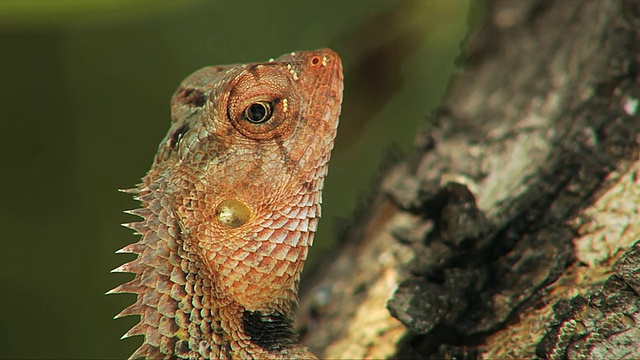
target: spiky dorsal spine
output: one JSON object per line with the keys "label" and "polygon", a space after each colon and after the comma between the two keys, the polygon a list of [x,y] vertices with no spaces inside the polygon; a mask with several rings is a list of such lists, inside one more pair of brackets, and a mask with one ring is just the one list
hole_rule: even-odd
{"label": "spiky dorsal spine", "polygon": [[123,224],[141,236],[140,240],[121,249],[117,252],[136,254],[137,258],[113,270],[113,272],[130,273],[136,274],[134,279],[111,290],[107,294],[128,293],[137,295],[136,302],[123,310],[115,318],[136,315],[140,315],[140,321],[121,338],[143,335],[144,339],[142,344],[129,358],[163,358],[170,354],[182,358],[209,358],[215,356],[225,358],[226,352],[220,347],[228,342],[222,337],[223,330],[214,322],[211,285],[204,268],[199,265],[181,238],[180,229],[169,205],[169,200],[162,185],[152,184],[148,186],[142,186],[136,199],[142,202],[142,208],[127,211],[127,213],[141,217],[142,221]]}

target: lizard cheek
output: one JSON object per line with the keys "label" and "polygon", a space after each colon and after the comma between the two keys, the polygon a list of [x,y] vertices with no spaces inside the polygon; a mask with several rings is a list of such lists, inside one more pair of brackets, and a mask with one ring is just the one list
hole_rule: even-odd
{"label": "lizard cheek", "polygon": [[218,205],[215,211],[216,219],[224,226],[230,228],[237,228],[247,223],[251,216],[251,212],[246,204],[236,199],[231,198],[223,201]]}

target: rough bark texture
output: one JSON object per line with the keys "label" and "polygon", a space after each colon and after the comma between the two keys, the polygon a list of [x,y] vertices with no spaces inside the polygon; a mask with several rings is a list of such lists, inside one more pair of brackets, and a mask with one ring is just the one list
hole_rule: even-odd
{"label": "rough bark texture", "polygon": [[382,176],[373,201],[358,223],[345,233],[345,247],[304,299],[299,323],[306,325],[306,340],[311,349],[324,357],[521,358],[640,358],[640,250],[640,163],[639,159],[640,119],[638,112],[640,56],[640,1],[490,1],[485,23],[467,37],[462,56],[464,72],[452,81],[446,100],[433,115],[434,125],[418,134],[415,151],[405,160],[394,165]]}

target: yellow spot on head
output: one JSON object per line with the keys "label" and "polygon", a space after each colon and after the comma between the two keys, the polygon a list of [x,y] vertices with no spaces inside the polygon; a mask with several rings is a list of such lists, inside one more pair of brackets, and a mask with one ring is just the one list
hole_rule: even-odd
{"label": "yellow spot on head", "polygon": [[322,61],[322,66],[327,66],[327,57],[325,56],[323,56]]}
{"label": "yellow spot on head", "polygon": [[249,221],[251,214],[250,210],[246,204],[236,199],[231,198],[223,201],[219,204],[215,211],[216,216],[220,223],[226,227],[235,228],[245,224]]}
{"label": "yellow spot on head", "polygon": [[293,69],[291,64],[287,64],[287,68],[292,76],[295,82],[296,81],[299,79],[296,71]]}
{"label": "yellow spot on head", "polygon": [[287,112],[288,108],[288,102],[286,98],[284,98],[283,100],[282,98],[283,110],[281,111],[286,112]]}

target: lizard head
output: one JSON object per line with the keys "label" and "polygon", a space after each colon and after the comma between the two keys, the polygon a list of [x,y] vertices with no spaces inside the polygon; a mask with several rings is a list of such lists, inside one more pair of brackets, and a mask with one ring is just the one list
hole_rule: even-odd
{"label": "lizard head", "polygon": [[218,296],[231,299],[250,311],[288,312],[295,302],[300,273],[320,217],[321,192],[336,131],[342,96],[342,71],[340,59],[333,51],[325,49],[311,52],[292,53],[268,62],[236,66],[204,68],[188,77],[177,90],[172,101],[172,127],[162,144],[154,165],[159,178],[166,183],[166,193],[170,196],[174,216],[178,222],[184,244],[197,253],[202,265],[208,269]]}

